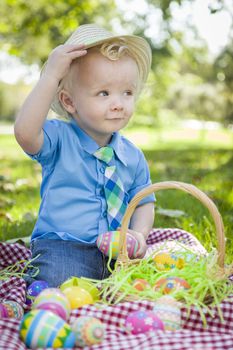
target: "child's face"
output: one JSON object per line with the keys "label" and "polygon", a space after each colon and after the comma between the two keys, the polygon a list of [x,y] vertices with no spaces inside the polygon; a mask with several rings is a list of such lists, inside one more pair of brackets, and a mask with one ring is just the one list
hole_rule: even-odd
{"label": "child's face", "polygon": [[73,106],[72,114],[81,128],[85,131],[101,146],[106,145],[109,141],[113,132],[117,131],[126,126],[130,118],[133,114],[138,85],[138,71],[136,63],[131,57],[124,56],[115,61],[110,60],[97,51],[90,51],[87,55],[80,59],[73,69],[71,96]]}

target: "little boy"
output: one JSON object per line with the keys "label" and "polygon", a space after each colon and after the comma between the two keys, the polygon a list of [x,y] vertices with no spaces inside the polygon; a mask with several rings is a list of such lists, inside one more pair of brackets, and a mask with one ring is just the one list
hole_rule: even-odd
{"label": "little boy", "polygon": [[[15,123],[15,137],[22,148],[31,158],[38,161],[42,167],[41,202],[38,219],[32,234],[31,248],[33,258],[37,256],[33,264],[40,270],[36,278],[47,281],[51,287],[55,287],[71,276],[81,276],[98,279],[106,278],[109,273],[106,266],[106,259],[96,246],[96,240],[99,234],[118,228],[128,203],[136,193],[151,184],[148,166],[141,151],[125,138],[119,134],[119,130],[126,126],[132,116],[136,100],[148,76],[151,62],[151,50],[145,39],[135,36],[117,36],[93,24],[87,24],[79,27],[64,45],[59,46],[52,51],[42,71],[40,79],[22,106]],[[132,216],[129,231],[140,242],[136,257],[143,257],[146,250],[146,238],[153,225],[154,213],[154,196],[150,195],[142,200]],[[45,121],[50,107],[61,117],[69,117],[69,122],[56,119]]]}

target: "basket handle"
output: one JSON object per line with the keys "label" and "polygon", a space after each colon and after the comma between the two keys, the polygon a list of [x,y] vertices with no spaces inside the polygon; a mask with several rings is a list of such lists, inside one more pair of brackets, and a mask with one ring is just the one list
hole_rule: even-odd
{"label": "basket handle", "polygon": [[136,207],[141,200],[152,193],[160,190],[169,189],[178,189],[188,193],[199,200],[209,211],[214,221],[217,237],[218,264],[222,268],[224,267],[225,251],[225,243],[224,228],[222,218],[216,206],[210,198],[203,192],[193,185],[181,182],[175,181],[165,181],[163,182],[155,183],[142,190],[136,194],[130,202],[127,208],[122,221],[121,233],[119,243],[119,251],[118,262],[125,262],[129,261],[126,245],[126,233],[128,229],[131,216],[132,216]]}

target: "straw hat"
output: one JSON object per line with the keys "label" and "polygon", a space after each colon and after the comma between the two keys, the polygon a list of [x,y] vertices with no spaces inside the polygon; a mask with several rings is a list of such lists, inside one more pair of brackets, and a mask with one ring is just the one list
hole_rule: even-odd
{"label": "straw hat", "polygon": [[[105,43],[109,41],[112,42],[116,39],[122,39],[125,44],[129,47],[131,52],[132,52],[137,64],[141,81],[143,83],[146,81],[150,70],[152,56],[151,49],[149,45],[146,40],[141,37],[133,35],[116,35],[94,24],[86,24],[78,27],[68,39],[64,44],[85,44],[86,49]],[[63,116],[65,111],[60,103],[57,94],[51,106],[52,110],[56,112],[59,115]]]}

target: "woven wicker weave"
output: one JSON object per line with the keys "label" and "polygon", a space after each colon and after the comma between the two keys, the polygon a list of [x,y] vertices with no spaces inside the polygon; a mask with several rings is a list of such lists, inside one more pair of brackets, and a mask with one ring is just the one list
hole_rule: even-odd
{"label": "woven wicker weave", "polygon": [[173,181],[162,182],[153,184],[144,189],[139,192],[134,197],[131,201],[126,211],[122,221],[121,235],[119,245],[119,255],[117,261],[117,269],[128,265],[137,263],[139,259],[130,260],[127,253],[126,242],[126,234],[129,224],[131,218],[138,203],[145,197],[152,193],[160,190],[171,189],[176,189],[181,190],[190,194],[194,197],[198,199],[209,211],[213,219],[215,226],[217,237],[217,241],[218,263],[219,267],[224,270],[225,248],[225,241],[224,228],[222,218],[216,206],[210,198],[203,192],[193,185],[181,182]]}

